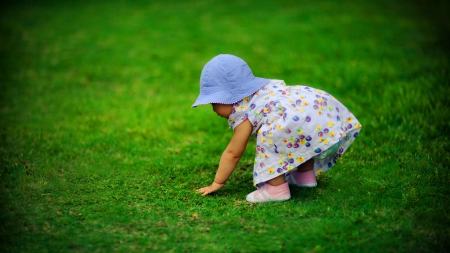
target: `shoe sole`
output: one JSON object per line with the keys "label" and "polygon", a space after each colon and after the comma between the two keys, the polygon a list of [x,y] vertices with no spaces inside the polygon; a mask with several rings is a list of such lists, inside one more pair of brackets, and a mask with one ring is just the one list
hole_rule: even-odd
{"label": "shoe sole", "polygon": [[290,196],[288,196],[286,197],[274,199],[270,199],[256,200],[252,198],[248,198],[247,196],[246,201],[253,203],[259,203],[276,202],[280,202],[288,200],[292,197]]}
{"label": "shoe sole", "polygon": [[317,183],[313,183],[309,184],[290,184],[293,185],[299,188],[313,188],[317,186]]}

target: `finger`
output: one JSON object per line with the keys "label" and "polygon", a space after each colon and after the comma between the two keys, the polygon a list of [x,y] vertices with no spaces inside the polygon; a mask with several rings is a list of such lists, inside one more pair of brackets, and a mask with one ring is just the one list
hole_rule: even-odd
{"label": "finger", "polygon": [[209,186],[210,187],[205,187],[203,192],[202,195],[204,196],[209,194],[215,191]]}
{"label": "finger", "polygon": [[[197,190],[197,191],[203,194],[206,192],[207,192],[208,192],[209,188],[210,187],[204,187]],[[207,194],[209,193],[205,193]]]}

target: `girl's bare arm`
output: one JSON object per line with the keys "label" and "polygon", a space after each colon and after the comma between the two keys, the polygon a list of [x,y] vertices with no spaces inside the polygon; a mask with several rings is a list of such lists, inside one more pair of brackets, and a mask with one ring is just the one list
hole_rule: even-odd
{"label": "girl's bare arm", "polygon": [[253,128],[249,120],[245,120],[235,128],[233,136],[224,152],[221,157],[218,169],[213,183],[209,186],[198,189],[198,190],[202,195],[206,195],[215,191],[221,188],[229,178],[234,170],[244,152]]}

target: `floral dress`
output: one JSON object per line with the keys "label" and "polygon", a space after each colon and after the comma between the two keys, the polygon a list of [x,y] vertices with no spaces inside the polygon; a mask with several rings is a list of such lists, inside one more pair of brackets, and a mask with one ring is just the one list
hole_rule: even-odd
{"label": "floral dress", "polygon": [[312,158],[315,160],[314,169],[316,176],[332,167],[347,149],[357,136],[362,126],[352,113],[341,103],[331,95],[321,90],[306,86],[288,86],[281,80],[272,80],[255,93],[235,103],[228,121],[230,128],[234,129],[245,120],[249,120],[253,126],[252,136],[257,138],[257,147],[253,174],[255,186],[259,186],[263,183],[280,175],[296,169],[299,165]]}

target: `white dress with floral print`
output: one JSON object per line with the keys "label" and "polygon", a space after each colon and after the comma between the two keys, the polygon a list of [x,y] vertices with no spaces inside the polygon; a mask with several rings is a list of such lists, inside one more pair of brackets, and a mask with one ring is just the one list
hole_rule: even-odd
{"label": "white dress with floral print", "polygon": [[314,169],[316,174],[320,174],[333,166],[354,140],[361,129],[361,125],[352,113],[341,103],[329,94],[321,90],[305,86],[288,86],[281,80],[272,80],[254,94],[239,101],[233,105],[232,113],[228,120],[229,126],[233,129],[248,118],[253,125],[252,135],[257,138],[257,147],[253,174],[255,185],[259,186],[266,181],[293,170],[306,161],[314,157],[315,162]]}

